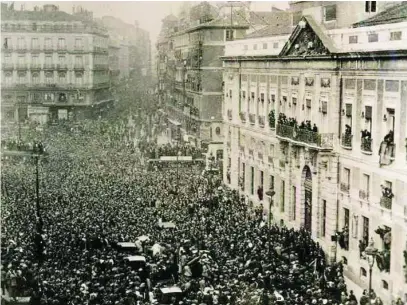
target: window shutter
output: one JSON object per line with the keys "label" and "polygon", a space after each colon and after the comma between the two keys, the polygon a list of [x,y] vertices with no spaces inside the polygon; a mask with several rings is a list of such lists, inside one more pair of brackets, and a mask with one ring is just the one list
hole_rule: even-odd
{"label": "window shutter", "polygon": [[352,104],[346,104],[346,115],[347,117],[351,117],[352,115]]}
{"label": "window shutter", "polygon": [[365,106],[365,119],[367,120],[371,120],[372,118],[372,107],[370,106]]}

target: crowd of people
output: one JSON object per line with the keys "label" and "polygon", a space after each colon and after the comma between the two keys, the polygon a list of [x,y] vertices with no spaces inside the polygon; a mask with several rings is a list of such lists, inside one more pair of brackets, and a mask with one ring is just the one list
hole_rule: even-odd
{"label": "crowd of people", "polygon": [[190,156],[194,159],[200,159],[204,157],[203,155],[204,151],[203,150],[190,145],[186,145],[182,144],[178,145],[173,145],[169,144],[163,145],[158,145],[154,141],[148,142],[142,141],[144,142],[139,142],[139,148],[142,154],[146,156],[151,159],[158,159],[163,156]]}
{"label": "crowd of people", "polygon": [[280,124],[287,125],[293,127],[297,129],[310,131],[318,133],[318,127],[315,125],[317,124],[312,124],[310,120],[306,120],[298,124],[297,120],[295,118],[291,118],[287,117],[284,113],[280,113],[278,119],[278,123]]}
{"label": "crowd of people", "polygon": [[[31,304],[155,304],[163,302],[159,297],[161,288],[176,285],[182,291],[167,300],[168,304],[186,305],[247,304],[291,304],[324,305],[355,304],[351,293],[347,295],[341,263],[328,264],[321,248],[305,230],[296,231],[292,229],[266,224],[262,214],[251,210],[236,192],[218,184],[216,188],[197,170],[178,168],[179,180],[172,167],[158,173],[145,170],[141,157],[154,151],[167,155],[177,151],[151,143],[138,146],[126,140],[125,116],[121,120],[83,122],[79,133],[60,130],[59,126],[49,126],[33,140],[45,142],[48,153],[40,167],[40,217],[35,210],[35,180],[31,163],[24,161],[10,163],[3,159],[2,186],[7,191],[2,193],[2,279],[3,287],[11,296],[20,295],[31,296]],[[121,242],[133,242],[137,246],[132,253],[144,256],[147,261],[135,267],[125,259],[130,253],[119,246]],[[160,224],[169,222],[174,224],[170,229]]]}

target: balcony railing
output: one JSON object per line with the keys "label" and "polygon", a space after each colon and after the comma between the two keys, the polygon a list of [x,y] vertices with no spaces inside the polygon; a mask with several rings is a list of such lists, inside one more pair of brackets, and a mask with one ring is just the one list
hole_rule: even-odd
{"label": "balcony railing", "polygon": [[66,70],[68,68],[67,64],[58,64],[57,66],[57,70],[58,69]]}
{"label": "balcony railing", "polygon": [[67,51],[67,46],[65,45],[58,45],[57,47],[57,51],[65,51],[63,52]]}
{"label": "balcony railing", "polygon": [[45,63],[44,65],[44,69],[54,69],[55,67],[55,65],[53,64]]}
{"label": "balcony railing", "polygon": [[12,69],[14,68],[14,64],[12,63],[4,63],[4,61],[2,64],[2,68],[5,69]]}
{"label": "balcony railing", "polygon": [[363,200],[368,200],[369,198],[369,192],[364,190],[359,190],[359,198]]}
{"label": "balcony railing", "polygon": [[340,185],[340,189],[343,193],[344,192],[348,193],[350,189],[350,185],[347,183],[342,182]]}
{"label": "balcony railing", "polygon": [[255,114],[249,114],[249,120],[250,124],[254,125],[255,123]]}
{"label": "balcony railing", "polygon": [[343,133],[342,136],[341,141],[341,145],[345,148],[352,148],[352,137],[354,137],[350,134],[347,134]]}
{"label": "balcony railing", "polygon": [[265,125],[265,116],[258,116],[258,118],[259,126],[263,128]]}
{"label": "balcony railing", "polygon": [[387,196],[382,196],[380,200],[380,203],[381,207],[391,210],[392,208],[392,198],[386,197]]}
{"label": "balcony railing", "polygon": [[315,145],[322,148],[329,149],[333,149],[333,134],[321,134],[317,132],[310,131],[305,129],[295,128],[291,126],[283,124],[277,124],[277,136],[291,139],[297,142],[301,142],[306,144]]}
{"label": "balcony railing", "polygon": [[246,122],[246,113],[244,112],[240,112],[239,117],[240,115],[241,122],[244,123]]}
{"label": "balcony railing", "polygon": [[232,109],[228,109],[227,111],[227,115],[229,120],[232,120]]}
{"label": "balcony railing", "polygon": [[363,152],[372,153],[372,139],[370,138],[362,138],[361,141],[361,151]]}
{"label": "balcony railing", "polygon": [[18,70],[24,70],[28,69],[28,64],[16,64],[15,68]]}
{"label": "balcony railing", "polygon": [[82,64],[75,64],[74,66],[74,70],[84,70],[84,65]]}
{"label": "balcony railing", "polygon": [[41,69],[41,64],[31,63],[30,65],[30,69],[33,70],[37,69]]}

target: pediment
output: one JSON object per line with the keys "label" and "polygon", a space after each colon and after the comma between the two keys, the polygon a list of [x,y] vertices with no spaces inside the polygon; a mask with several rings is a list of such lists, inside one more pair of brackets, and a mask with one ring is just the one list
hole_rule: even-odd
{"label": "pediment", "polygon": [[280,56],[300,57],[315,56],[325,56],[331,54],[334,48],[330,38],[328,38],[324,32],[315,22],[311,17],[303,17],[293,32],[280,54]]}

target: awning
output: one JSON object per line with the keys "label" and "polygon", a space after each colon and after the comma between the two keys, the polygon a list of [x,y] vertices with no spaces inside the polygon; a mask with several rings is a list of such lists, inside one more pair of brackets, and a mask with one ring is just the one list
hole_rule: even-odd
{"label": "awning", "polygon": [[172,124],[177,126],[181,126],[181,123],[175,120],[169,119],[167,120]]}

